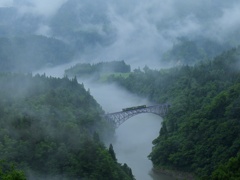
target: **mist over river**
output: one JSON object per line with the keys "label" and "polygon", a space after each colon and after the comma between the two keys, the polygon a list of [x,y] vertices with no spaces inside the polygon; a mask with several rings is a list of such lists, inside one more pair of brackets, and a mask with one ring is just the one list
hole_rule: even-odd
{"label": "mist over river", "polygon": [[[151,171],[152,167],[152,163],[147,157],[151,151],[152,145],[152,140],[157,137],[160,129],[162,120],[159,116],[152,114],[140,114],[129,119],[121,125],[116,131],[115,140],[112,144],[117,158],[119,163],[127,163],[132,170],[134,175],[137,180],[173,180],[174,178],[167,176],[163,175],[155,174]],[[124,108],[133,106],[144,105],[152,105],[152,103],[147,100],[130,93],[115,84],[98,84],[94,82],[83,80],[78,79],[79,83],[84,83],[85,88],[90,90],[91,95],[96,99],[106,113],[110,113],[120,111]],[[35,73],[43,74],[44,73],[48,76],[59,77],[63,77],[64,73],[64,69],[69,67],[63,66],[58,66],[60,67],[51,68],[39,71]],[[67,66],[71,66],[70,64]]]}
{"label": "mist over river", "polygon": [[[152,163],[147,157],[151,151],[152,145],[152,140],[157,137],[160,129],[162,120],[159,116],[152,114],[140,114],[129,119],[121,125],[116,129],[116,137],[114,142],[112,142],[114,149],[117,158],[120,163],[127,163],[131,168],[136,179],[139,180],[172,180],[174,178],[163,175],[159,175],[155,174],[151,171],[152,167]],[[128,92],[115,84],[95,85],[85,82],[84,84],[86,88],[89,88],[91,93],[98,102],[102,106],[105,111],[110,113],[113,112],[121,111],[122,108],[141,105],[145,104],[148,105],[152,104],[145,99],[140,98],[135,95]]]}

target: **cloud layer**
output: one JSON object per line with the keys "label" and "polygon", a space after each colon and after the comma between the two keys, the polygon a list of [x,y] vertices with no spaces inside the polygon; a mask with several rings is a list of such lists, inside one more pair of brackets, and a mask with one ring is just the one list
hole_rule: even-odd
{"label": "cloud layer", "polygon": [[[11,6],[16,7],[21,15],[31,15],[39,17],[39,24],[33,33],[62,38],[60,39],[76,40],[76,44],[80,44],[79,49],[85,48],[85,54],[82,52],[82,57],[91,59],[106,60],[118,60],[123,59],[127,61],[145,64],[151,60],[153,67],[155,62],[158,62],[162,54],[174,44],[179,37],[186,37],[190,39],[208,38],[219,43],[229,43],[236,46],[240,38],[238,30],[240,27],[240,2],[236,0],[223,1],[225,0],[205,0],[199,1],[185,0],[181,1],[177,0],[168,0],[164,1],[154,0],[142,0],[138,1],[134,0],[124,0],[120,1],[110,0],[103,1],[97,0],[56,0],[52,1],[44,0],[1,0],[0,5],[1,7]],[[87,47],[91,47],[89,51]]]}

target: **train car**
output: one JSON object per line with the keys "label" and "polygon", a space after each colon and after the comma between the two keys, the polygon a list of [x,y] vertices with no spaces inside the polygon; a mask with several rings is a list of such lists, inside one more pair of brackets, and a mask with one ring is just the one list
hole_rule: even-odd
{"label": "train car", "polygon": [[140,106],[131,107],[127,108],[123,108],[122,111],[127,111],[139,109],[146,108],[146,105],[142,105]]}

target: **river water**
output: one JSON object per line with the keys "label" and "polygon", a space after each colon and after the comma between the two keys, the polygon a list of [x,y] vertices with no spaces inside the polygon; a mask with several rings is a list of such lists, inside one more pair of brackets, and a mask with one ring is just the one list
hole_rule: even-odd
{"label": "river water", "polygon": [[[161,174],[156,174],[151,171],[152,167],[152,163],[147,157],[151,151],[152,145],[152,140],[158,136],[161,125],[162,118],[158,116],[153,114],[140,114],[129,119],[121,125],[116,130],[115,140],[112,142],[113,146],[118,162],[123,163],[127,163],[132,170],[134,175],[137,180],[174,180],[174,178]],[[98,84],[83,80],[79,80],[79,83],[84,83],[85,88],[90,90],[91,95],[96,99],[106,113],[116,112],[120,111],[124,108],[133,106],[146,105],[152,105],[147,99],[141,98],[137,96],[126,91],[115,84]],[[36,72],[37,73],[41,74],[45,73],[47,76],[58,77],[63,77],[64,70],[67,66],[58,66],[60,67],[46,69]]]}
{"label": "river water", "polygon": [[[165,175],[156,174],[151,171],[152,167],[152,163],[147,157],[151,151],[152,145],[152,140],[158,136],[160,129],[162,120],[161,117],[153,114],[140,114],[129,119],[121,125],[116,129],[116,137],[114,142],[112,142],[113,146],[118,162],[123,163],[127,163],[131,168],[136,179],[139,180],[173,180],[173,178]],[[128,92],[120,87],[114,84],[107,84],[103,85],[84,82],[85,87],[90,89],[90,92],[106,112],[116,112],[120,111],[124,108],[133,106],[146,105],[152,104],[146,100]]]}

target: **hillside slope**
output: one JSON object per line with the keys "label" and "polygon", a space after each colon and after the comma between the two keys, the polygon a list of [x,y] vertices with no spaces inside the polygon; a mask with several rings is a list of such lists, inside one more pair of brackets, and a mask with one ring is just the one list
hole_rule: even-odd
{"label": "hillside slope", "polygon": [[159,136],[153,141],[154,147],[149,157],[156,168],[164,168],[192,172],[203,179],[210,178],[212,172],[222,164],[227,163],[230,158],[236,157],[239,152],[240,146],[240,78],[240,47],[229,50],[210,61],[201,62],[194,66],[183,66],[165,70],[151,70],[145,66],[144,71],[136,70],[126,78],[116,77],[112,76],[108,80],[117,82],[131,91],[158,103],[168,102],[172,105],[169,112],[162,125]]}
{"label": "hillside slope", "polygon": [[[39,177],[41,179],[53,178],[60,179],[123,179],[129,180],[134,178],[129,167],[118,163],[113,155],[113,149],[107,150],[100,139],[113,135],[113,129],[101,116],[104,112],[94,99],[82,84],[78,84],[76,79],[70,80],[66,78],[50,78],[43,76],[36,76],[16,74],[0,74],[0,159],[1,161],[14,163],[16,167],[25,172],[27,179],[35,179]],[[6,166],[0,163],[0,170]]]}

